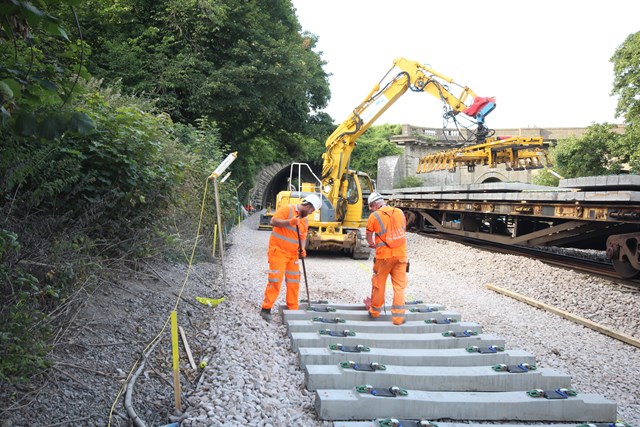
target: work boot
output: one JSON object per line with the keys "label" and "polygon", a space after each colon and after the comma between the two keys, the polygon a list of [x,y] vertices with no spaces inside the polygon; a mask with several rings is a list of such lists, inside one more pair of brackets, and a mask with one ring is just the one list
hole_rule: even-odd
{"label": "work boot", "polygon": [[262,308],[260,314],[260,315],[266,322],[270,323],[272,319],[271,309],[268,309]]}

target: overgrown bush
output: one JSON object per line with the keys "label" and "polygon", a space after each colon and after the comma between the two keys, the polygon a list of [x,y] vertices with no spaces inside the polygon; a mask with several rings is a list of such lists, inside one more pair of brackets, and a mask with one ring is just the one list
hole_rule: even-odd
{"label": "overgrown bush", "polygon": [[377,172],[378,158],[389,156],[399,155],[404,151],[393,143],[390,142],[390,136],[401,134],[401,126],[397,125],[383,124],[385,125],[372,126],[358,139],[357,146],[354,150],[350,165],[352,169],[366,172],[375,180],[377,176]]}
{"label": "overgrown bush", "polygon": [[546,167],[545,169],[541,170],[538,174],[534,176],[533,181],[534,184],[547,186],[558,187],[560,179],[552,174]]}
{"label": "overgrown bush", "polygon": [[41,286],[36,278],[18,267],[17,262],[19,258],[20,246],[16,234],[5,230],[0,230],[0,290],[3,296],[3,303],[0,309],[0,381],[22,381],[30,374],[46,367],[48,363],[45,357],[49,348],[47,341],[49,330],[42,322],[45,316],[40,307],[56,301],[58,294],[51,286]]}
{"label": "overgrown bush", "polygon": [[[0,337],[3,351],[0,367],[0,378],[15,381],[31,375],[46,366],[50,323],[66,319],[52,319],[48,316],[61,302],[69,300],[92,275],[104,273],[104,267],[127,264],[135,266],[143,259],[159,256],[183,262],[193,245],[202,209],[204,217],[198,254],[201,258],[210,254],[215,215],[212,185],[203,199],[207,178],[223,158],[225,151],[219,140],[215,124],[202,121],[196,127],[173,123],[167,115],[153,110],[152,103],[129,102],[109,91],[94,88],[65,108],[65,112],[78,112],[88,116],[95,127],[82,132],[67,130],[52,140],[37,134],[24,135],[6,131],[2,136],[3,155],[0,161],[0,188],[3,196],[0,207],[5,229],[0,236],[0,262],[2,317]],[[230,225],[236,217],[235,183],[229,181],[221,186],[222,216]],[[148,105],[152,111],[141,110],[141,105]]]}
{"label": "overgrown bush", "polygon": [[394,188],[401,188],[420,187],[424,185],[421,179],[417,177],[412,176],[408,176],[403,178],[400,182],[395,185],[394,184]]}

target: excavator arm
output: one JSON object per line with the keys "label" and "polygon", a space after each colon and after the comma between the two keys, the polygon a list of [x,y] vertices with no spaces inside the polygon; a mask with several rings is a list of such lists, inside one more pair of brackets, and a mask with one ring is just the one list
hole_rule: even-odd
{"label": "excavator arm", "polygon": [[[393,62],[393,66],[354,110],[351,115],[326,139],[326,150],[323,156],[323,167],[321,180],[324,192],[333,205],[337,204],[345,174],[349,168],[350,159],[358,138],[399,98],[409,89],[414,92],[426,92],[439,99],[449,108],[446,115],[453,117],[461,113],[477,123],[476,139],[479,143],[484,142],[490,132],[484,125],[484,119],[495,107],[495,98],[479,97],[468,87],[456,84],[454,80],[420,63],[403,58],[398,58]],[[450,85],[457,89],[457,94],[453,93]],[[398,71],[391,78],[387,79],[393,71]]]}

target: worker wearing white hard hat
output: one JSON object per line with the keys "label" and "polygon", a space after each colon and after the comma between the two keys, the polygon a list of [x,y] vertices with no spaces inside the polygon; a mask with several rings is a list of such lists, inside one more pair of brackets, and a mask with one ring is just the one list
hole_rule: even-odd
{"label": "worker wearing white hard hat", "polygon": [[375,192],[368,196],[368,204],[371,211],[366,228],[366,238],[370,248],[375,249],[375,254],[372,279],[372,292],[371,297],[365,300],[371,317],[376,318],[380,316],[385,300],[385,289],[388,276],[390,276],[393,288],[393,302],[391,310],[393,325],[402,325],[405,321],[405,291],[407,284],[407,278],[408,260],[406,250],[406,220],[402,211],[398,208],[387,206],[382,195]]}
{"label": "worker wearing white hard hat", "polygon": [[308,216],[321,207],[321,198],[316,194],[312,193],[305,196],[299,204],[286,205],[279,208],[274,214],[270,222],[272,230],[269,242],[268,255],[268,261],[269,265],[268,278],[260,314],[269,323],[272,317],[271,310],[277,299],[280,291],[283,279],[286,284],[286,304],[288,309],[297,310],[299,305],[298,300],[300,281],[301,276],[299,267],[300,259],[306,257],[306,239],[308,231]]}
{"label": "worker wearing white hard hat", "polygon": [[306,196],[305,196],[302,201],[302,205],[309,204],[313,206],[314,210],[319,210],[321,206],[321,200],[319,196],[315,194],[310,194]]}
{"label": "worker wearing white hard hat", "polygon": [[368,197],[368,205],[370,205],[374,202],[376,202],[384,199],[382,195],[376,192],[372,192]]}

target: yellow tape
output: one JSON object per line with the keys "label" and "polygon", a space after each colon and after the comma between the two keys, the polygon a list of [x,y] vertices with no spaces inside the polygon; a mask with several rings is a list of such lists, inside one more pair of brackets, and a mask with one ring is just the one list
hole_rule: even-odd
{"label": "yellow tape", "polygon": [[178,339],[177,314],[175,310],[171,312],[171,325],[172,345],[173,367],[174,371],[179,370],[179,362]]}
{"label": "yellow tape", "polygon": [[362,263],[364,262],[358,261],[357,262],[358,266],[368,272],[372,272],[372,267],[369,265]]}
{"label": "yellow tape", "polygon": [[201,303],[210,307],[214,307],[225,300],[225,298],[224,297],[217,299],[200,297],[196,297],[196,300]]}

